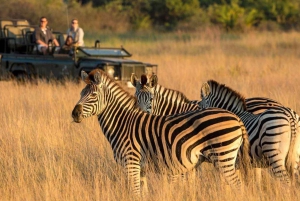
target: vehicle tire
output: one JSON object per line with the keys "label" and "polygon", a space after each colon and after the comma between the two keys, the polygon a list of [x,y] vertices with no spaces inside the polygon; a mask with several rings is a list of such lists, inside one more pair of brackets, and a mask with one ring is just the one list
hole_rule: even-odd
{"label": "vehicle tire", "polygon": [[27,73],[25,72],[19,72],[15,75],[16,81],[21,82],[27,82],[29,79],[29,77]]}

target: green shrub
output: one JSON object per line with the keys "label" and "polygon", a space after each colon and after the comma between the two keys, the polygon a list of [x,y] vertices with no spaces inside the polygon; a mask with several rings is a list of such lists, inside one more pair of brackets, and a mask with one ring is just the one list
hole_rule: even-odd
{"label": "green shrub", "polygon": [[228,5],[217,5],[217,4],[210,6],[208,10],[210,18],[213,23],[222,25],[227,31],[230,30],[235,29],[240,25],[242,24],[241,20],[243,19],[245,11],[244,8],[240,7],[237,3],[232,3]]}
{"label": "green shrub", "polygon": [[[285,28],[289,28],[295,26],[300,23],[300,1],[298,0],[271,0],[273,1],[267,0],[257,0],[248,5],[259,12],[263,19],[263,20],[268,21],[273,21]],[[247,6],[247,4],[244,5]]]}
{"label": "green shrub", "polygon": [[300,28],[300,0],[197,0],[98,0],[9,0],[0,0],[0,5],[3,8],[0,13],[0,18],[4,19],[11,18],[26,19],[32,24],[38,25],[40,16],[45,16],[48,18],[50,27],[57,31],[65,32],[69,26],[72,18],[78,18],[81,27],[87,32],[95,33],[104,32],[121,32],[145,30],[148,31],[152,29],[164,31],[169,30],[185,30],[189,31],[210,26],[222,27],[226,30],[248,30],[245,28],[251,28],[273,30],[282,29],[287,30],[293,28]]}
{"label": "green shrub", "polygon": [[150,16],[153,21],[154,25],[162,26],[170,30],[174,29],[178,24],[180,22],[185,20],[189,20],[190,18],[196,14],[199,9],[199,4],[198,0],[153,0],[151,1],[150,2],[150,8],[148,12]]}

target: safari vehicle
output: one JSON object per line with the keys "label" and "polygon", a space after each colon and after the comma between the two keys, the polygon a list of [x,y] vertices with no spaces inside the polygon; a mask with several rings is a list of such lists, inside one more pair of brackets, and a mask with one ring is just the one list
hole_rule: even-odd
{"label": "safari vehicle", "polygon": [[[34,39],[34,26],[30,25],[26,20],[0,20],[0,76],[1,80],[14,78],[23,79],[39,78],[54,79],[65,79],[78,80],[79,77],[82,70],[89,72],[96,68],[99,68],[105,71],[116,80],[126,84],[130,81],[130,77],[133,72],[137,75],[157,73],[157,65],[129,59],[132,55],[123,47],[118,48],[100,47],[100,41],[95,41],[94,47],[75,47],[68,53],[62,53],[55,51],[55,47],[51,48],[49,44],[49,54],[45,55],[38,53]],[[59,32],[53,32],[61,45],[63,45],[66,35]]]}

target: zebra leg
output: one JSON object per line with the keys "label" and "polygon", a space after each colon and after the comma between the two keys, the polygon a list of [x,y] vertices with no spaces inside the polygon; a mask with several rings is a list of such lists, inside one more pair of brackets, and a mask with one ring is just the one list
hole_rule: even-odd
{"label": "zebra leg", "polygon": [[284,181],[286,182],[284,183],[290,184],[290,179],[287,170],[285,166],[285,156],[279,151],[281,150],[275,150],[277,151],[272,151],[272,154],[267,154],[267,158],[271,167],[272,167],[272,171],[275,176],[275,177],[279,178]]}
{"label": "zebra leg", "polygon": [[232,158],[227,158],[227,160],[223,160],[225,159],[221,156],[218,156],[214,162],[213,163],[216,169],[217,168],[220,172],[222,177],[224,177],[227,183],[228,184],[235,187],[239,189],[241,186],[241,181],[236,171],[235,165],[236,159],[237,158],[233,156]]}
{"label": "zebra leg", "polygon": [[173,184],[177,182],[181,179],[186,177],[186,174],[176,174],[178,175],[173,175],[169,176],[171,177],[171,183]]}
{"label": "zebra leg", "polygon": [[255,167],[254,170],[255,178],[255,182],[258,188],[261,189],[262,181],[262,177],[261,173],[262,169],[258,167]]}
{"label": "zebra leg", "polygon": [[146,170],[144,166],[142,166],[141,169],[140,175],[140,179],[141,189],[142,195],[148,194],[148,187],[146,175]]}
{"label": "zebra leg", "polygon": [[[295,154],[295,160],[293,169],[294,173],[294,177],[295,183],[300,183],[300,120],[299,118],[297,125],[297,135],[295,141],[294,147],[295,151],[294,150]],[[299,117],[298,114],[297,116]]]}
{"label": "zebra leg", "polygon": [[[275,176],[276,177],[281,179],[279,180],[283,180],[286,184],[290,184],[290,180],[289,175],[287,169],[287,167],[289,167],[287,163],[288,161],[292,161],[290,156],[292,152],[290,145],[291,138],[291,134],[290,133],[289,128],[287,128],[283,127],[274,134],[272,130],[266,130],[265,136],[262,140],[262,151],[263,155],[267,160],[272,169],[272,171]],[[273,127],[269,126],[271,128],[275,127],[272,125]],[[273,134],[268,134],[271,133]],[[290,150],[291,152],[288,151]]]}
{"label": "zebra leg", "polygon": [[193,184],[195,184],[196,172],[196,168],[192,169],[188,174],[188,178],[190,182],[191,180]]}
{"label": "zebra leg", "polygon": [[140,191],[141,177],[140,179],[141,173],[141,168],[139,162],[136,162],[131,160],[126,162],[125,167],[127,175],[128,181],[129,186],[130,186],[133,193],[139,196],[141,195]]}

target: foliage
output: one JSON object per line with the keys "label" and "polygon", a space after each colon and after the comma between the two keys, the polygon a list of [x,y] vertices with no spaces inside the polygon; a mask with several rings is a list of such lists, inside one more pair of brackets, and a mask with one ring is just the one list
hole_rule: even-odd
{"label": "foliage", "polygon": [[195,15],[197,11],[199,8],[199,2],[196,0],[153,0],[151,1],[150,2],[150,7],[149,14],[155,25],[161,25],[167,28],[168,29],[172,29],[181,21],[188,20],[191,16]]}
{"label": "foliage", "polygon": [[275,21],[281,25],[291,25],[297,22],[297,18],[299,21],[299,2],[294,2],[286,0],[279,0],[271,1],[263,0],[261,5],[263,10],[266,17],[267,18],[272,20]]}
{"label": "foliage", "polygon": [[227,4],[230,3],[230,0],[199,0],[199,3],[201,7],[208,8],[208,7],[216,4],[221,5],[227,3]]}
{"label": "foliage", "polygon": [[49,20],[49,25],[60,31],[65,31],[69,25],[70,19],[76,17],[83,23],[85,28],[94,32],[98,30],[123,32],[126,31],[148,30],[152,29],[159,30],[174,30],[178,29],[195,30],[213,25],[218,27],[222,27],[226,30],[244,31],[248,29],[260,29],[269,26],[278,27],[283,30],[296,29],[300,29],[300,0],[150,0],[57,0],[0,0],[0,7],[1,8],[0,18],[24,18],[28,20],[33,24],[37,24],[40,16],[46,16]]}
{"label": "foliage", "polygon": [[213,23],[220,24],[224,27],[227,31],[236,27],[240,23],[240,19],[244,16],[245,9],[240,7],[239,5],[235,3],[231,3],[230,5],[214,5],[209,7],[209,11],[210,17]]}
{"label": "foliage", "polygon": [[290,27],[294,26],[299,25],[300,14],[300,2],[297,0],[262,0],[256,1],[252,0],[248,0],[246,1],[242,1],[242,6],[243,6],[249,9],[254,9],[258,13],[259,13],[260,18],[264,20],[273,21],[284,27]]}
{"label": "foliage", "polygon": [[122,1],[123,11],[126,12],[129,16],[129,17],[132,27],[133,30],[143,30],[148,29],[151,27],[152,21],[150,16],[148,12],[150,9],[150,5],[149,1],[145,0],[138,0],[132,1],[128,0],[124,0]]}

